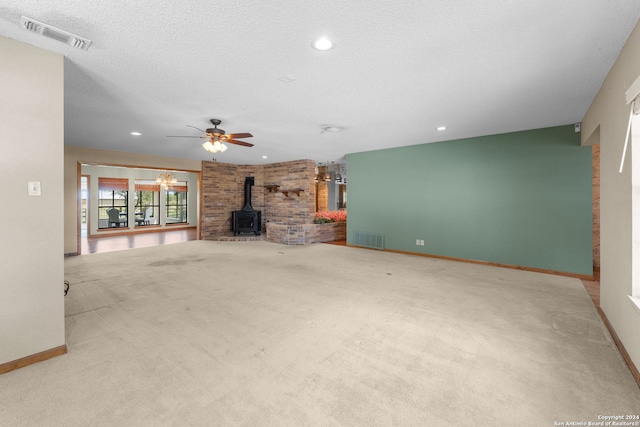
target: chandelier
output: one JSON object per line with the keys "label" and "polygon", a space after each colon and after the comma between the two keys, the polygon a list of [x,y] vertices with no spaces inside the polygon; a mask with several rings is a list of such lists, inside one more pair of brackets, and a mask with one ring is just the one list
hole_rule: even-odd
{"label": "chandelier", "polygon": [[202,144],[202,147],[207,151],[212,153],[223,152],[227,150],[228,149],[227,145],[223,144],[218,137],[215,137],[210,140]]}
{"label": "chandelier", "polygon": [[177,183],[177,180],[174,174],[166,172],[162,173],[157,177],[156,182],[159,185],[166,191],[175,184]]}

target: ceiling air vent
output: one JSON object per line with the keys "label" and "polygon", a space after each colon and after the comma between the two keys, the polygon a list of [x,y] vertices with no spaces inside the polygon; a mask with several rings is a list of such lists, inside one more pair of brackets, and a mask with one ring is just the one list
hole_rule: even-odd
{"label": "ceiling air vent", "polygon": [[91,40],[89,40],[65,31],[28,17],[22,16],[20,23],[21,27],[24,29],[61,42],[76,48],[84,50],[87,50],[91,44]]}

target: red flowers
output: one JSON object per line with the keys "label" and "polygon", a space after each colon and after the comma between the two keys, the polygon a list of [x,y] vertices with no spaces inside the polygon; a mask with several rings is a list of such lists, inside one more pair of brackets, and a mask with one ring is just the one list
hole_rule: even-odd
{"label": "red flowers", "polygon": [[337,222],[346,221],[347,214],[347,210],[342,210],[338,211],[324,211],[316,212],[313,223],[319,224],[331,222]]}

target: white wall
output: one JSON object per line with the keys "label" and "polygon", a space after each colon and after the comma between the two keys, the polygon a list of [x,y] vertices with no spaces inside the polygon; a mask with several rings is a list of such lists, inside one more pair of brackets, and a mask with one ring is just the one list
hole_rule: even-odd
{"label": "white wall", "polygon": [[[0,364],[65,345],[63,282],[64,278],[62,225],[63,221],[64,65],[63,56],[0,36],[0,171],[11,181],[5,186],[4,205],[0,212],[0,222],[3,227],[0,254]],[[40,182],[42,196],[27,196],[27,183],[31,181]]]}
{"label": "white wall", "polygon": [[[626,103],[625,92],[640,74],[640,23],[633,31],[585,116],[582,123],[582,144],[597,142],[599,134],[601,156],[600,161],[601,264],[600,301],[601,307],[613,327],[636,367],[640,369],[640,313],[635,308],[628,296],[632,293],[633,282],[632,231],[632,194],[631,153],[627,153],[623,174],[618,172],[625,139],[629,114],[629,107]],[[640,254],[635,254],[636,259]]]}

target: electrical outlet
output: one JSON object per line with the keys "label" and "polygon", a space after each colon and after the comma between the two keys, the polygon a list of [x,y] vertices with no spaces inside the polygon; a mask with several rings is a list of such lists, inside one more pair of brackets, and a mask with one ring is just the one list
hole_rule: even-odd
{"label": "electrical outlet", "polygon": [[419,246],[420,244],[420,240],[418,239],[416,239],[416,245]]}
{"label": "electrical outlet", "polygon": [[420,240],[420,246],[424,246],[424,240]]}

